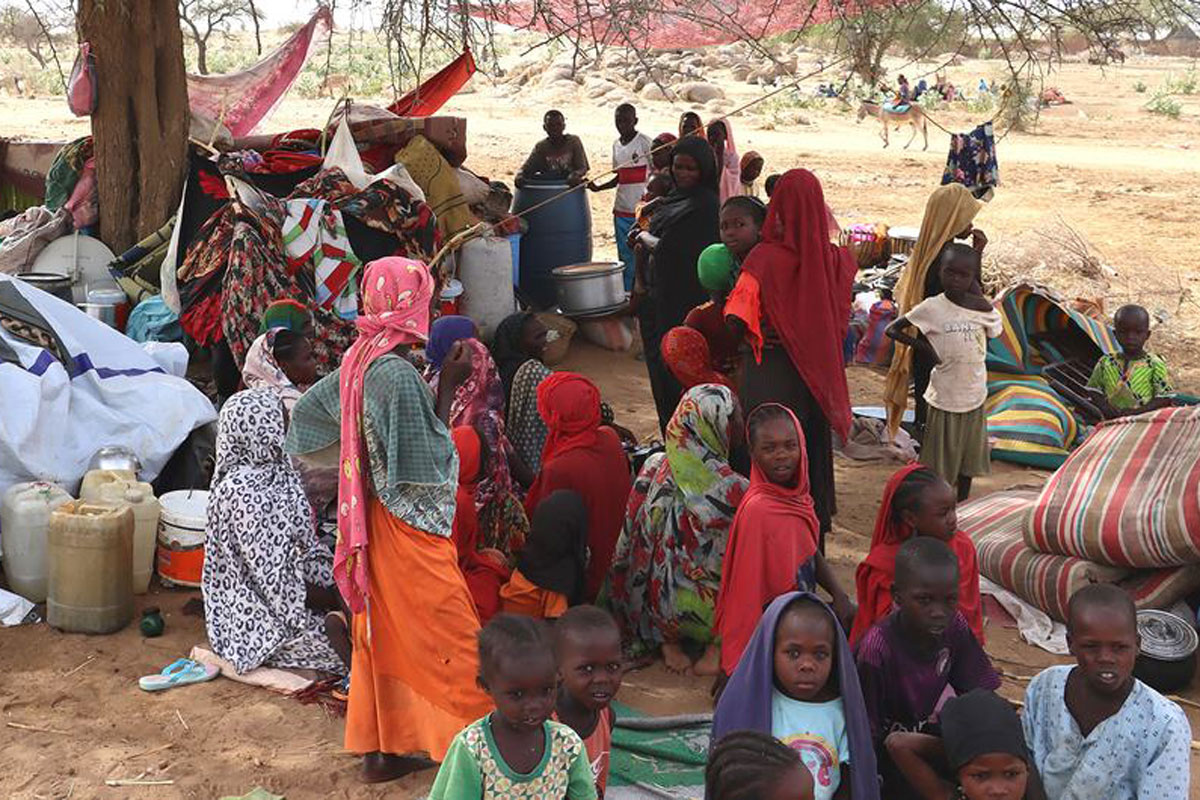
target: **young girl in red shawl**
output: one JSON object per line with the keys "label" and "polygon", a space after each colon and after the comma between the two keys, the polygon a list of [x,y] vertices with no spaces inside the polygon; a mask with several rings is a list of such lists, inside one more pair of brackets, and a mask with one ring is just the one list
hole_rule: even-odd
{"label": "young girl in red shawl", "polygon": [[832,245],[830,217],[819,180],[808,170],[791,170],[781,177],[774,191],[761,232],[761,240],[742,262],[742,271],[724,307],[726,321],[745,336],[748,352],[744,359],[740,398],[748,408],[767,402],[778,402],[790,408],[802,425],[808,452],[808,475],[822,534],[830,530],[836,509],[832,448],[832,432],[844,440],[850,430],[851,414],[842,351],[850,315],[852,284],[857,268],[855,258],[847,249]]}
{"label": "young girl in red shawl", "polygon": [[922,465],[912,464],[896,472],[888,482],[877,517],[868,556],[857,568],[856,575],[858,609],[851,635],[851,643],[855,644],[875,623],[888,615],[892,608],[892,585],[894,581],[896,553],[904,542],[914,536],[929,536],[947,543],[956,555],[959,565],[959,608],[980,644],[984,642],[982,609],[979,591],[979,573],[975,547],[970,538],[957,529],[955,490],[934,471]]}
{"label": "young girl in red shawl", "polygon": [[833,610],[845,624],[854,615],[852,603],[818,549],[819,523],[808,484],[806,451],[803,431],[793,412],[781,405],[772,403],[760,406],[748,417],[747,434],[752,461],[750,487],[739,506],[729,535],[714,623],[721,639],[721,668],[724,675],[731,676],[767,604],[780,595],[792,591],[814,591],[818,584],[831,594]]}
{"label": "young girl in red shawl", "polygon": [[505,564],[504,555],[496,550],[478,550],[478,519],[474,496],[486,461],[490,454],[485,452],[483,441],[478,432],[470,425],[453,428],[452,437],[459,456],[459,478],[456,496],[456,508],[452,531],[452,536],[457,549],[459,567],[465,578],[481,623],[486,624],[500,609],[500,588],[509,581],[510,571]]}

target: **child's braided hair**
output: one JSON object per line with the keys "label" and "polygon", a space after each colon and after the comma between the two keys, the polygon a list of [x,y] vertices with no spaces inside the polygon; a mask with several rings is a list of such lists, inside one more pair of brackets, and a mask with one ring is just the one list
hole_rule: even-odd
{"label": "child's braided hair", "polygon": [[920,507],[921,499],[926,489],[942,482],[941,476],[928,467],[922,467],[909,473],[898,486],[892,499],[891,512],[893,519],[898,522],[902,520],[902,514],[907,511],[916,513]]}
{"label": "child's braided hair", "polygon": [[773,786],[791,771],[803,766],[798,753],[771,736],[757,731],[745,730],[728,733],[710,752],[705,774],[706,800],[755,800],[766,795]]}
{"label": "child's braided hair", "polygon": [[764,403],[755,408],[750,414],[747,421],[747,441],[752,447],[760,427],[769,422],[779,419],[786,419],[790,421],[791,415],[788,409],[778,403]]}

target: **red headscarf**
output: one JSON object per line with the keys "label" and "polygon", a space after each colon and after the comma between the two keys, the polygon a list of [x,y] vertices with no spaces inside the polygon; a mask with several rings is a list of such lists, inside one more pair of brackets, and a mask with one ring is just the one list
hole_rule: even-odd
{"label": "red headscarf", "polygon": [[701,332],[693,328],[685,326],[678,326],[667,331],[659,344],[663,360],[685,391],[695,386],[703,384],[721,384],[737,392],[728,378],[713,368],[711,353],[707,340]]}
{"label": "red headscarf", "polygon": [[596,386],[584,376],[569,372],[555,372],[544,379],[537,387],[537,406],[548,432],[542,455],[542,465],[546,464],[554,457],[577,448],[587,448],[595,445],[602,420],[600,393]]}
{"label": "red headscarf", "polygon": [[[929,469],[922,464],[911,464],[897,471],[888,481],[877,516],[868,555],[856,570],[856,584],[858,608],[850,638],[853,645],[868,631],[873,624],[890,613],[893,605],[891,590],[894,580],[896,555],[901,545],[915,533],[910,526],[896,519],[892,507],[896,493],[907,477],[916,471]],[[979,642],[984,643],[982,611],[979,589],[979,576],[975,546],[962,531],[956,531],[948,542],[959,563],[959,608]]]}
{"label": "red headscarf", "polygon": [[855,258],[848,250],[830,244],[830,228],[822,187],[817,177],[807,170],[797,169],[786,172],[776,185],[761,232],[760,242],[747,256],[742,269],[757,278],[768,321],[778,333],[793,364],[819,404],[827,420],[843,440],[849,434],[851,420],[849,397],[842,356],[842,347],[848,327],[852,298],[852,286],[857,267]]}
{"label": "red headscarf", "polygon": [[453,538],[458,554],[458,563],[466,581],[481,622],[485,623],[500,610],[499,590],[511,575],[508,569],[478,551],[478,518],[473,496],[482,466],[482,441],[477,431],[471,426],[459,426],[452,429],[452,437],[459,456],[459,480],[456,497],[456,510],[453,525]]}
{"label": "red headscarf", "polygon": [[764,607],[777,596],[796,589],[798,569],[817,553],[820,527],[809,488],[807,455],[803,431],[794,414],[784,406],[767,404],[785,409],[794,426],[801,447],[795,486],[783,486],[773,483],[753,462],[749,488],[739,505],[729,534],[715,616],[715,627],[721,638],[721,666],[726,675],[731,675],[753,634]]}

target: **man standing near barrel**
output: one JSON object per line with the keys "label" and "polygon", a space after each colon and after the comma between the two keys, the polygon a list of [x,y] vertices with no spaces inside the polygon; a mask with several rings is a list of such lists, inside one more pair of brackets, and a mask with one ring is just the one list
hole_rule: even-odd
{"label": "man standing near barrel", "polygon": [[619,135],[613,146],[613,168],[616,174],[604,183],[590,182],[589,189],[593,191],[602,191],[617,187],[614,203],[614,228],[619,257],[624,267],[624,281],[626,292],[631,291],[634,283],[635,257],[627,237],[635,221],[635,208],[644,193],[650,173],[652,161],[652,141],[646,136],[636,130],[638,119],[633,105],[624,102],[615,109],[615,125]]}

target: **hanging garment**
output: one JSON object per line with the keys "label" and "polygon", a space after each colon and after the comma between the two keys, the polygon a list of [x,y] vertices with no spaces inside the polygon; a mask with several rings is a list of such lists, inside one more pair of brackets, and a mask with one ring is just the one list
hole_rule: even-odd
{"label": "hanging garment", "polygon": [[351,248],[340,211],[334,209],[324,200],[309,198],[286,201],[287,215],[282,227],[283,241],[289,271],[294,272],[311,266],[315,277],[315,302],[321,308],[334,311],[344,319],[354,319],[357,315],[357,282],[353,278],[361,268],[361,262]]}
{"label": "hanging garment", "polygon": [[959,183],[970,189],[977,199],[981,199],[999,184],[998,166],[993,123],[988,121],[968,133],[952,135],[947,164],[941,184]]}

